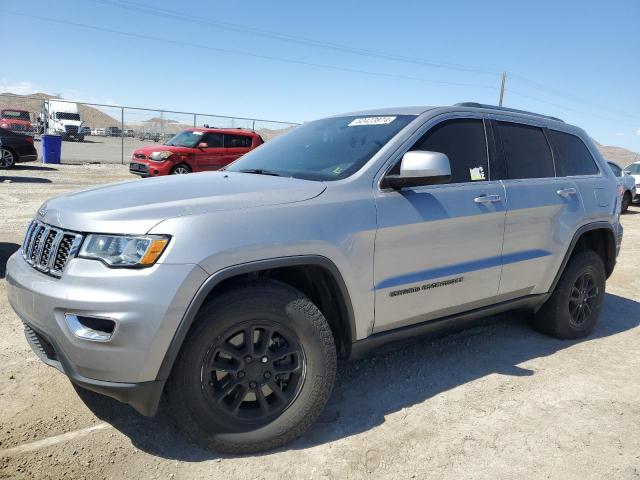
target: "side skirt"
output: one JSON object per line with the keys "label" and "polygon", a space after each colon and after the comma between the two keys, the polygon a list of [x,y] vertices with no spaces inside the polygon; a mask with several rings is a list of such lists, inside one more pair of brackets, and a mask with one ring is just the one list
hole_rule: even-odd
{"label": "side skirt", "polygon": [[414,337],[436,338],[451,333],[469,328],[479,323],[479,319],[492,315],[512,310],[530,310],[534,311],[544,303],[551,294],[545,294],[531,295],[472,310],[466,312],[395,329],[377,333],[353,343],[349,360],[361,358],[370,354],[375,350],[388,343]]}

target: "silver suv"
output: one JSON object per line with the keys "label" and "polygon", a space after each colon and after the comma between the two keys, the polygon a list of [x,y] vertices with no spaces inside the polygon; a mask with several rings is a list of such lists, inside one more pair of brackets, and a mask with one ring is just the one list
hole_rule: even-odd
{"label": "silver suv", "polygon": [[6,267],[10,303],[24,322],[29,343],[41,360],[67,374],[74,384],[127,402],[144,415],[155,415],[163,393],[176,424],[192,438],[216,450],[250,452],[281,446],[303,433],[319,415],[333,388],[337,360],[360,356],[383,342],[467,325],[481,316],[514,309],[533,312],[533,326],[560,339],[588,336],[596,324],[605,292],[605,279],[612,273],[621,241],[620,200],[615,177],[585,132],[549,116],[465,102],[451,107],[394,108],[346,114],[310,122],[258,148],[221,171],[128,182],[59,197],[44,203],[29,227],[21,250],[11,257]]}

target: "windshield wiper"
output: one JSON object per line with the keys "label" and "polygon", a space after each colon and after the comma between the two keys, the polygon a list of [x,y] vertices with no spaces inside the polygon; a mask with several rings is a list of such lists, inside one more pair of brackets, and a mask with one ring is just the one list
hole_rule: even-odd
{"label": "windshield wiper", "polygon": [[247,173],[263,175],[278,176],[282,176],[282,175],[274,171],[267,170],[263,169],[241,169],[243,170],[238,170],[238,172],[243,173]]}

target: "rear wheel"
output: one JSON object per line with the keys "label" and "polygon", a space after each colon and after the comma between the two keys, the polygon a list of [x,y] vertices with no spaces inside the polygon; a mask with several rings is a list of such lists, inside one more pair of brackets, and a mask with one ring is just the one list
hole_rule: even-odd
{"label": "rear wheel", "polygon": [[191,331],[183,347],[167,385],[169,412],[179,428],[195,441],[215,450],[238,453],[254,452],[275,448],[291,441],[303,433],[317,418],[331,393],[336,369],[336,350],[331,330],[324,317],[311,301],[298,291],[282,283],[271,281],[261,281],[241,285],[209,302],[199,313],[196,327]]}
{"label": "rear wheel", "polygon": [[606,279],[603,261],[598,254],[591,250],[585,250],[574,255],[567,265],[551,297],[536,314],[534,318],[534,326],[545,333],[560,339],[573,339],[585,337],[593,331],[600,313],[604,296]]}
{"label": "rear wheel", "polygon": [[191,168],[188,165],[184,164],[180,164],[176,166],[171,170],[171,174],[174,175],[188,174],[192,172]]}
{"label": "rear wheel", "polygon": [[7,148],[3,147],[0,150],[0,168],[11,168],[15,165],[16,161],[16,157],[15,153]]}
{"label": "rear wheel", "polygon": [[630,192],[626,191],[628,192],[625,192],[622,199],[621,210],[622,213],[625,213],[630,205],[632,201],[632,198]]}

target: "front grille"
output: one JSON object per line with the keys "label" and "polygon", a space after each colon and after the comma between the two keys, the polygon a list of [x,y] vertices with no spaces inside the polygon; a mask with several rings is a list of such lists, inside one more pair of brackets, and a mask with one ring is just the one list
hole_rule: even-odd
{"label": "front grille", "polygon": [[74,135],[78,133],[78,126],[70,125],[66,125],[65,128],[65,132],[68,134]]}
{"label": "front grille", "polygon": [[55,351],[53,347],[50,342],[46,340],[43,336],[39,334],[28,325],[29,324],[24,323],[25,335],[35,348],[50,360],[57,360],[57,356]]}
{"label": "front grille", "polygon": [[24,242],[22,246],[22,254],[24,259],[32,266],[42,272],[55,277],[61,277],[68,260],[76,255],[82,241],[83,236],[74,232],[66,231],[34,220],[30,225],[25,236]]}
{"label": "front grille", "polygon": [[141,153],[135,153],[133,154],[134,158],[142,159],[146,159],[147,158],[145,154]]}

